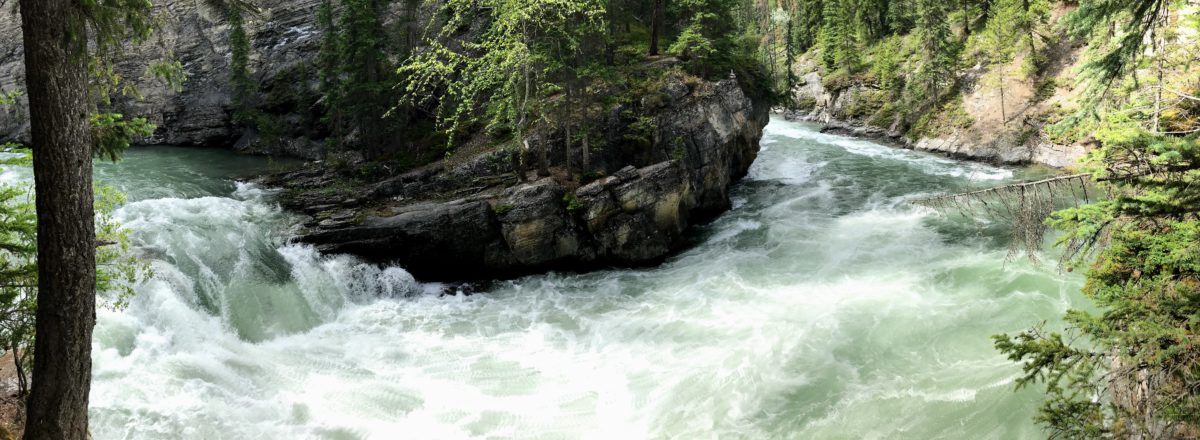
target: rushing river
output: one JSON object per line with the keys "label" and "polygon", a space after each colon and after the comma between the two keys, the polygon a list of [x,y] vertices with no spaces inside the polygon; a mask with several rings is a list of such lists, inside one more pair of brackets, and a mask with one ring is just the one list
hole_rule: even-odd
{"label": "rushing river", "polygon": [[1019,368],[994,350],[989,336],[1057,318],[1069,307],[1081,304],[1078,280],[1021,259],[1007,261],[1003,227],[981,228],[907,204],[920,195],[997,184],[1029,172],[961,162],[814,131],[810,126],[775,120],[767,128],[760,157],[734,194],[735,209],[696,231],[696,245],[657,268],[534,276],[497,284],[476,295],[455,294],[454,287],[418,283],[401,268],[377,268],[346,257],[324,257],[287,241],[301,219],[279,209],[271,191],[231,179],[270,166],[263,160],[210,150],[135,148],[120,165],[98,165],[98,177],[128,193],[130,202],[116,212],[155,271],[125,311],[100,310],[95,336],[91,424],[96,439],[461,439],[630,439],[1035,438],[1044,435],[1031,421],[1040,390],[1012,391]]}

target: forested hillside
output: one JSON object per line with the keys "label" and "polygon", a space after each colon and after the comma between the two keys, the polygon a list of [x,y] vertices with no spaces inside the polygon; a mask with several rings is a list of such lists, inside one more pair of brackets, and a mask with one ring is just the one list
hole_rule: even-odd
{"label": "forested hillside", "polygon": [[[1138,109],[1141,117],[1178,132],[1195,117],[1184,97],[1193,86],[1194,74],[1190,71],[1196,31],[1193,5],[1187,2],[1163,3],[1161,7],[1137,2],[1065,2],[1041,0],[998,0],[990,1],[832,1],[783,4],[776,31],[767,38],[766,61],[774,62],[777,81],[789,81],[794,92],[789,104],[795,117],[822,121],[849,132],[893,138],[918,148],[982,160],[1013,163],[1036,162],[1071,168],[1091,144],[1099,116],[1119,106]],[[790,65],[793,75],[784,79],[782,65]]]}

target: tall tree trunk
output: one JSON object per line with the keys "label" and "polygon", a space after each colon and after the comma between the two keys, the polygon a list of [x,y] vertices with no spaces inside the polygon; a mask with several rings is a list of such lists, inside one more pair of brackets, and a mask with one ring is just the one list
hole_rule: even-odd
{"label": "tall tree trunk", "polygon": [[794,24],[796,17],[794,3],[789,2],[788,11],[788,20],[786,30],[786,41],[785,45],[786,59],[786,75],[788,95],[796,88],[798,80],[794,72],[795,57],[794,38]]}
{"label": "tall tree trunk", "polygon": [[607,34],[605,44],[605,61],[607,66],[611,66],[615,65],[615,52],[618,44],[617,41],[617,32],[616,13],[610,8],[607,12]]}
{"label": "tall tree trunk", "polygon": [[38,287],[32,392],[27,403],[26,439],[82,440],[88,438],[88,403],[91,374],[91,345],[95,314],[95,243],[92,180],[91,132],[89,118],[86,38],[83,15],[76,0],[20,0],[24,41],[26,77],[32,132],[37,219]]}
{"label": "tall tree trunk", "polygon": [[538,173],[539,177],[547,177],[551,175],[550,170],[549,146],[550,144],[547,139],[543,138],[539,140],[539,168]]}
{"label": "tall tree trunk", "polygon": [[572,121],[576,111],[572,84],[574,78],[567,80],[566,93],[566,114],[564,149],[564,167],[569,179],[571,174],[572,166]]}
{"label": "tall tree trunk", "polygon": [[590,157],[589,136],[590,132],[584,129],[582,139],[582,169],[585,174],[590,172]]}
{"label": "tall tree trunk", "polygon": [[1005,79],[1003,75],[1001,75],[1000,82],[999,90],[1000,94],[1000,102],[1002,117],[1002,125],[1007,125],[1007,118],[1005,104]]}
{"label": "tall tree trunk", "polygon": [[572,152],[571,150],[573,145],[572,138],[572,130],[571,123],[569,120],[565,127],[565,147],[564,151],[565,157],[564,162],[564,166],[569,178],[571,174],[572,168],[571,161],[572,163]]}
{"label": "tall tree trunk", "polygon": [[651,22],[649,56],[655,56],[659,55],[659,48],[660,28],[662,27],[663,15],[663,2],[666,0],[654,0]]}

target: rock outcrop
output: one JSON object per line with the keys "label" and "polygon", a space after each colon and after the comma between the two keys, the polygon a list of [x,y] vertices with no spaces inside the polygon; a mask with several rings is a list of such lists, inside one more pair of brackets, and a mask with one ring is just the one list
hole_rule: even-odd
{"label": "rock outcrop", "polygon": [[[376,261],[398,263],[421,279],[461,279],[503,277],[551,269],[571,270],[656,263],[686,244],[685,229],[730,208],[729,189],[746,172],[756,156],[763,128],[768,121],[768,107],[746,96],[735,80],[689,85],[675,78],[664,85],[665,99],[655,114],[655,142],[644,150],[618,147],[626,127],[614,119],[601,129],[614,142],[594,159],[609,175],[581,185],[561,175],[538,177],[536,172],[523,173],[509,158],[510,150],[488,151],[454,165],[435,165],[370,185],[336,194],[304,193],[285,197],[284,204],[313,214],[313,220],[298,240],[329,253],[350,253]],[[310,188],[329,177],[318,170],[310,169],[274,177],[274,183]],[[561,142],[552,144],[551,157],[560,164],[565,156]],[[517,175],[535,176],[521,182]]]}

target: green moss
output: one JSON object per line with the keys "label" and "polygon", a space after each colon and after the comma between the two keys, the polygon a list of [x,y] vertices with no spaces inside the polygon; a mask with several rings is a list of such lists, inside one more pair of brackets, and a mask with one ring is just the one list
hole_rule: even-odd
{"label": "green moss", "polygon": [[566,208],[568,212],[573,214],[577,212],[585,207],[578,199],[575,193],[569,192],[563,195],[563,200],[566,204]]}

